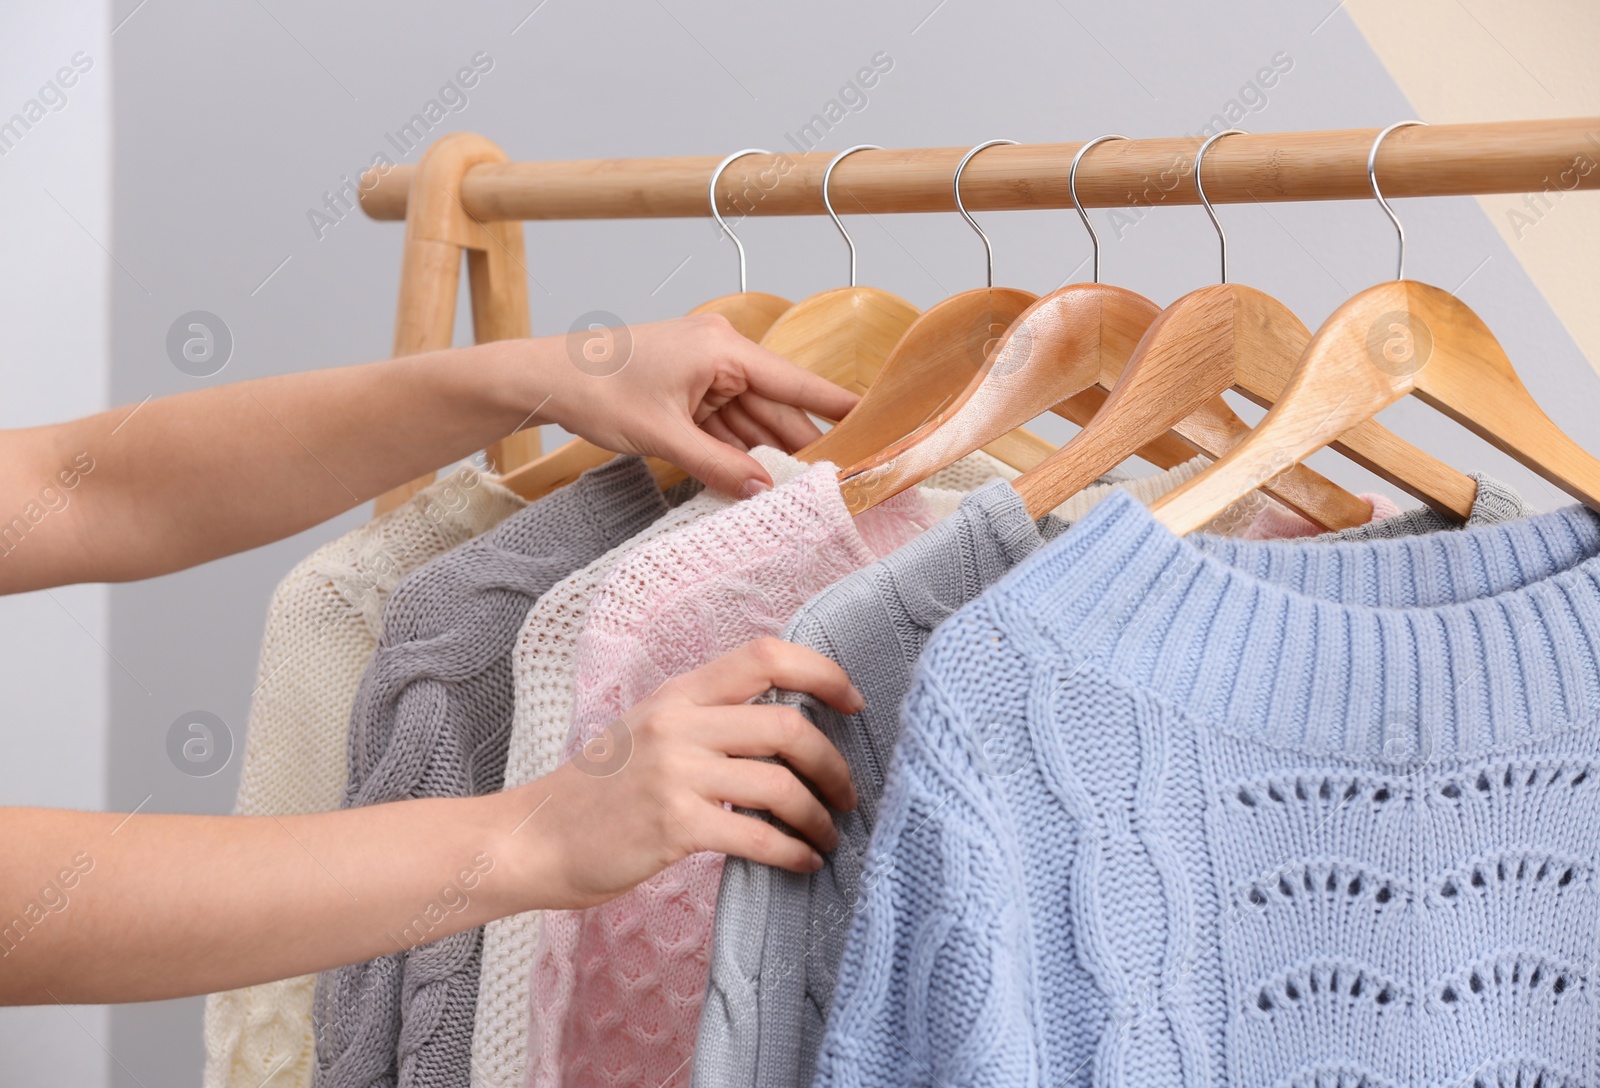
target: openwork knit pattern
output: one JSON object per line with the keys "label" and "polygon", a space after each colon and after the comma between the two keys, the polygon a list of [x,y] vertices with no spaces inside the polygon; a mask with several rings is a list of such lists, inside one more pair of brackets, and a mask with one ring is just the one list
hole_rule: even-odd
{"label": "openwork knit pattern", "polygon": [[882,803],[820,1059],[817,1085],[987,1084],[1248,1086],[1587,1085],[1600,1081],[1592,950],[1600,936],[1600,654],[1600,521],[1580,507],[1497,526],[1402,540],[1304,545],[1231,543],[1237,568],[1167,532],[1127,496],[1114,496],[940,627],[919,664]]}
{"label": "openwork knit pattern", "polygon": [[[572,752],[665,682],[757,637],[777,634],[788,617],[814,592],[906,542],[931,522],[923,497],[916,490],[894,498],[852,521],[839,494],[834,466],[820,462],[790,482],[636,549],[612,573],[595,596],[577,650]],[[546,1086],[686,1084],[706,972],[707,953],[722,856],[705,852],[679,862],[624,896],[585,912],[547,912],[534,966],[529,1083]]]}
{"label": "openwork knit pattern", "polygon": [[[514,643],[512,662],[515,701],[504,788],[516,788],[554,771],[558,764],[572,722],[575,657],[578,636],[587,618],[590,602],[601,583],[625,556],[640,545],[732,504],[733,500],[705,489],[659,518],[650,526],[552,587],[531,607]],[[476,1088],[520,1088],[526,1079],[531,971],[539,932],[540,912],[530,911],[497,920],[486,925],[472,1052],[472,1085]],[[806,465],[779,451],[761,446],[751,452],[780,486],[803,470]]]}
{"label": "openwork knit pattern", "polygon": [[[510,645],[532,601],[556,582],[660,516],[665,503],[641,459],[620,457],[520,512],[489,532],[414,572],[396,588],[385,611],[383,639],[361,683],[352,716],[346,808],[423,797],[477,795],[501,788],[511,719]],[[437,939],[430,936],[438,921],[426,910],[396,939],[410,950],[321,974],[315,1004],[318,1088],[359,1088],[394,1084],[444,1088],[468,1085],[473,1013],[476,1006],[481,927]]]}
{"label": "openwork knit pattern", "polygon": [[[345,786],[350,713],[362,673],[378,644],[383,606],[401,577],[501,521],[526,505],[518,497],[464,465],[398,507],[316,550],[292,569],[274,591],[269,607],[248,723],[236,815],[278,816],[333,810],[340,806]],[[205,1088],[310,1088],[314,1058],[312,1008],[315,974],[209,995],[205,1012]]]}
{"label": "openwork knit pattern", "polygon": [[[813,649],[843,666],[867,699],[864,711],[848,717],[802,693],[774,693],[773,700],[798,707],[844,754],[859,796],[858,809],[836,817],[841,843],[816,874],[793,874],[735,857],[727,860],[718,899],[710,974],[693,1066],[694,1088],[799,1088],[812,1078],[850,922],[859,898],[862,869],[913,669],[935,627],[1067,526],[1062,515],[1092,509],[1112,488],[1095,486],[1035,525],[1012,487],[993,483],[970,496],[957,513],[890,556],[851,575],[811,599],[786,627],[784,638]],[[1188,479],[1208,463],[1200,458],[1166,473],[1124,482],[1119,488],[1145,503]],[[1245,532],[1258,531],[1264,500],[1254,500],[1246,510],[1229,511],[1217,521]],[[1202,546],[1223,543],[1218,537],[1197,537]]]}
{"label": "openwork knit pattern", "polygon": [[[516,639],[512,665],[516,701],[504,784],[509,790],[554,771],[572,723],[574,652],[594,592],[625,555],[640,545],[731,504],[732,500],[710,491],[700,491],[641,532],[562,581],[536,601]],[[519,1088],[526,1080],[531,972],[539,929],[540,912],[530,911],[500,919],[486,925],[472,1053],[473,1088]],[[927,481],[940,495],[923,494],[933,508],[950,505],[942,493],[997,477],[1014,478],[1016,472],[980,450]],[[778,450],[758,446],[752,453],[779,486],[805,470],[806,464]]]}

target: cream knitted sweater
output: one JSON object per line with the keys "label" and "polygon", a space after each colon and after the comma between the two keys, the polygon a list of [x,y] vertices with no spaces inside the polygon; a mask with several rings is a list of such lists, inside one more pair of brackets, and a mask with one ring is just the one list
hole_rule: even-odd
{"label": "cream knitted sweater", "polygon": [[[572,720],[574,651],[595,591],[624,557],[642,545],[731,504],[727,498],[706,490],[676,507],[639,534],[556,585],[533,605],[513,647],[515,706],[505,783],[508,790],[552,772],[559,763]],[[533,911],[502,918],[486,926],[472,1054],[472,1088],[520,1088],[526,1078],[529,1031],[530,974],[540,930],[540,912]],[[979,451],[931,478],[921,492],[933,515],[947,516],[959,496],[996,477],[1014,479],[1017,471]],[[763,447],[751,451],[780,487],[808,466],[783,452]]]}
{"label": "cream knitted sweater", "polygon": [[[397,508],[319,548],[290,571],[271,596],[249,717],[236,815],[278,816],[339,809],[346,781],[349,719],[359,681],[380,637],[383,605],[399,580],[414,569],[499,523],[526,504],[515,495],[464,465]],[[315,974],[209,995],[205,1012],[205,1088],[309,1088],[314,1052],[311,1016]]]}

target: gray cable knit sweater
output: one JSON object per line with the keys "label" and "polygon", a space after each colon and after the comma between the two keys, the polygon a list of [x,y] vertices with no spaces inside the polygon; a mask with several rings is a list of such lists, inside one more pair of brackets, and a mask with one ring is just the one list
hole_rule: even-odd
{"label": "gray cable knit sweater", "polygon": [[[360,684],[351,722],[346,808],[412,798],[480,795],[502,787],[512,715],[511,645],[532,603],[553,584],[636,533],[664,513],[667,505],[642,459],[618,458],[514,515],[493,530],[421,567],[398,584],[385,609],[382,641]],[[317,980],[314,1013],[317,1056],[314,1088],[467,1088],[482,939],[481,927],[434,940],[428,935],[468,890],[442,891],[437,903],[419,904],[419,914],[396,940],[408,950],[323,973]],[[473,866],[481,875],[493,861],[480,856]]]}
{"label": "gray cable knit sweater", "polygon": [[[775,700],[799,707],[839,747],[850,766],[859,798],[857,809],[836,818],[841,841],[816,874],[797,874],[730,857],[724,867],[716,913],[709,982],[701,1014],[692,1080],[695,1088],[797,1088],[812,1080],[851,920],[862,889],[863,865],[899,729],[899,711],[918,659],[937,625],[990,586],[1068,525],[1053,516],[1034,523],[1011,485],[995,481],[971,495],[953,515],[887,558],[846,578],[810,600],[787,626],[784,638],[817,650],[844,667],[867,701],[862,713],[846,717],[800,693],[777,693]],[[1424,534],[1455,527],[1439,514],[1425,508],[1316,539],[1365,540]],[[1478,475],[1479,488],[1468,526],[1511,520],[1531,513],[1515,491]],[[1200,547],[1225,553],[1239,543],[1223,537],[1196,537]]]}

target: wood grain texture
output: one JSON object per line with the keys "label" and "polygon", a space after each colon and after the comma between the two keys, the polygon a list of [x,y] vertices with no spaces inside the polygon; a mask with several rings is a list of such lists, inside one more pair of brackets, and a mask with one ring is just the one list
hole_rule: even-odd
{"label": "wood grain texture", "polygon": [[710,300],[691,309],[689,315],[716,313],[728,319],[735,329],[746,338],[759,343],[777,319],[794,304],[779,296],[761,292],[740,292]]}
{"label": "wood grain texture", "polygon": [[[503,250],[515,243],[514,264],[522,264],[521,231],[491,230],[467,214],[458,196],[466,170],[481,163],[506,161],[500,147],[475,133],[458,132],[443,136],[425,151],[415,170],[408,208],[393,348],[394,356],[418,354],[451,346],[463,249]],[[510,276],[505,256],[487,258],[479,269],[483,282],[482,317],[489,328],[513,328],[517,320],[514,304],[508,296]],[[395,508],[433,481],[433,472],[378,496],[373,507],[375,516]],[[480,309],[478,295],[474,296],[475,323]],[[527,303],[525,296],[521,300],[524,327]]]}
{"label": "wood grain texture", "polygon": [[[1129,398],[1153,392],[1176,399],[1163,409],[1167,416],[1186,409],[1191,416],[1229,386],[1269,409],[1282,393],[1311,337],[1310,331],[1284,304],[1256,289],[1235,283],[1203,287],[1175,301],[1148,329],[1137,351],[1153,367],[1136,371],[1133,359],[1118,382],[1125,382]],[[1458,521],[1465,520],[1476,494],[1475,482],[1371,421],[1345,435],[1334,447],[1396,486]],[[1324,478],[1297,468],[1288,479],[1268,481],[1267,489],[1275,498],[1320,524],[1370,516],[1324,486]],[[1067,490],[1047,474],[1018,485],[1030,502],[1044,508],[1051,495]],[[1073,469],[1073,479],[1080,478],[1089,466],[1079,465]],[[1329,502],[1346,508],[1342,515],[1332,512]],[[1216,456],[1216,446],[1205,451]]]}
{"label": "wood grain texture", "polygon": [[1209,469],[1151,506],[1159,521],[1177,533],[1191,532],[1238,498],[1356,426],[1369,423],[1378,410],[1413,392],[1593,509],[1600,509],[1600,463],[1559,430],[1533,401],[1492,333],[1471,309],[1445,291],[1414,281],[1395,281],[1366,289],[1337,309],[1309,343],[1276,404],[1247,439]]}
{"label": "wood grain texture", "polygon": [[[1137,452],[1140,457],[1160,469],[1170,469],[1193,458],[1197,452],[1209,452],[1189,445],[1175,434],[1170,432],[1146,444]],[[1052,408],[1052,412],[1075,423],[1080,427],[1086,426],[1105,402],[1108,395],[1107,389],[1097,384],[1059,403]],[[1042,458],[1027,467],[1031,468],[1042,462]]]}
{"label": "wood grain texture", "polygon": [[858,391],[867,389],[896,344],[919,316],[919,310],[906,300],[881,289],[857,286],[828,290],[799,301],[777,318],[759,342],[764,348],[843,387]]}
{"label": "wood grain texture", "polygon": [[[510,339],[524,339],[532,336],[522,226],[519,221],[500,221],[485,224],[485,233],[490,243],[485,249],[465,249],[475,341],[479,343]],[[503,473],[535,459],[541,452],[539,428],[534,424],[491,444],[487,450],[487,462],[492,472]]]}
{"label": "wood grain texture", "polygon": [[[673,217],[705,216],[706,187],[719,155],[683,157],[483,164],[467,173],[461,195],[468,210],[481,220]],[[1401,130],[1384,142],[1378,165],[1388,197],[1542,192],[1582,155],[1594,156],[1591,134],[1600,129],[1600,118],[1578,118],[1443,125]],[[1206,156],[1206,188],[1213,204],[1338,199],[1370,200],[1365,160],[1378,128],[1239,135],[1220,142]],[[1191,170],[1198,137],[1123,140],[1104,145],[1079,166],[1077,188],[1084,207],[1198,203]],[[834,193],[847,193],[854,210],[876,214],[952,210],[951,176],[968,147],[862,150],[840,163],[834,173]],[[1065,168],[1082,143],[997,146],[970,163],[962,179],[963,201],[971,211],[1073,207]],[[820,183],[833,151],[746,157],[719,183],[719,208],[752,215],[824,214]],[[380,176],[370,170],[362,179],[361,204],[376,219],[405,218],[411,167],[397,166]],[[1600,188],[1600,170],[1578,177],[1577,188]]]}
{"label": "wood grain texture", "polygon": [[[920,314],[890,351],[855,409],[821,438],[797,454],[808,462],[829,461],[837,465],[852,465],[874,455],[929,421],[959,396],[982,366],[990,346],[1038,297],[1030,292],[1006,288],[980,288],[947,298]],[[1002,435],[993,454],[1006,461],[1021,452],[1031,465],[1033,447],[1004,442]]]}
{"label": "wood grain texture", "polygon": [[1098,284],[1079,284],[1059,289],[1033,303],[1001,336],[962,395],[921,428],[877,454],[847,468],[841,473],[841,487],[851,513],[859,513],[902,491],[1095,384],[1105,367],[1103,350],[1122,351],[1124,360],[1155,313],[1154,305],[1129,291]]}
{"label": "wood grain texture", "polygon": [[[1153,439],[1172,430],[1215,457],[1232,449],[1247,428],[1219,397],[1233,385],[1239,351],[1283,351],[1282,340],[1305,328],[1296,320],[1284,331],[1274,326],[1286,311],[1260,292],[1230,284],[1192,293],[1157,315],[1154,304],[1136,295],[1120,303],[1121,320],[1107,325],[1102,383],[1111,385],[1105,406],[1078,435],[1039,467],[1016,481],[1016,488],[1036,518],[1055,508]],[[1272,493],[1324,529],[1342,529],[1365,523],[1371,517],[1371,506],[1321,477],[1303,469]],[[1242,326],[1250,335],[1235,335]],[[1137,332],[1136,345],[1126,343]]]}

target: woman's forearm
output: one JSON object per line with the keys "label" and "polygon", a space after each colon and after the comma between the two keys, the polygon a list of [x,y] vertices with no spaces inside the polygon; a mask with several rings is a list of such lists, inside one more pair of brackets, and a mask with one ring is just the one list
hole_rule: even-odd
{"label": "woman's forearm", "polygon": [[289,536],[474,451],[522,426],[571,369],[552,340],[496,343],[424,354],[373,364],[286,375],[165,397],[48,427],[0,433],[0,594],[71,582],[127,580],[169,572]]}
{"label": "woman's forearm", "polygon": [[[610,726],[601,747],[625,755],[615,766],[572,762],[522,787],[483,797],[411,800],[327,813],[277,817],[110,814],[0,807],[0,1004],[134,1002],[205,993],[306,974],[406,950],[510,914],[531,909],[577,909],[606,901],[698,850],[725,852],[802,872],[814,872],[839,837],[816,791],[841,810],[856,803],[847,765],[825,736],[792,708],[749,703],[772,686],[810,692],[844,713],[858,712],[863,700],[837,665],[808,649],[764,638],[669,682]],[[770,811],[804,839],[725,806],[732,803]]]}
{"label": "woman's forearm", "polygon": [[100,814],[38,809],[0,809],[0,871],[7,873],[0,905],[0,1004],[153,1000],[225,989],[308,973],[409,948],[534,905],[528,889],[552,886],[550,857],[531,813],[545,796],[533,787],[481,798],[419,800],[315,815],[260,817]]}
{"label": "woman's forearm", "polygon": [[489,343],[365,365],[287,375],[161,398],[52,426],[0,432],[0,594],[81,581],[123,581],[166,573],[281,539],[478,450],[532,422],[554,422],[607,449],[663,457],[729,496],[771,483],[747,447],[766,443],[796,450],[820,434],[806,413],[841,419],[858,398],[744,339],[720,316],[703,315],[618,330]]}

